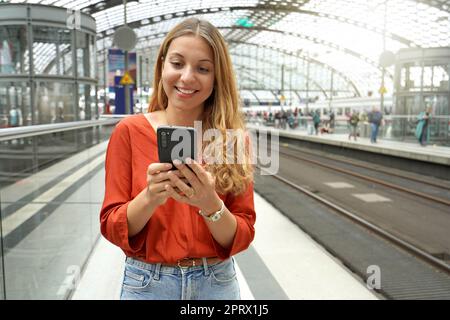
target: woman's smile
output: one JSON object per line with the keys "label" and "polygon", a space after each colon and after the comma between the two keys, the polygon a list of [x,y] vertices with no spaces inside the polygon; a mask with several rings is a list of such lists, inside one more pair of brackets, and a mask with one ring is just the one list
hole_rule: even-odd
{"label": "woman's smile", "polygon": [[175,88],[177,92],[177,96],[181,98],[190,98],[199,90],[188,89],[175,86],[174,88]]}

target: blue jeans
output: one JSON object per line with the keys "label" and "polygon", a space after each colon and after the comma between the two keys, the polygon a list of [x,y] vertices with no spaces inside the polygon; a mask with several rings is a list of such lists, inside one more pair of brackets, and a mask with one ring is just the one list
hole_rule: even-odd
{"label": "blue jeans", "polygon": [[371,123],[371,142],[376,142],[377,137],[378,133],[379,125],[375,124],[376,123]]}
{"label": "blue jeans", "polygon": [[236,275],[233,258],[211,265],[207,265],[205,258],[202,265],[193,267],[163,266],[160,264],[150,264],[128,257],[126,257],[124,275],[120,300],[240,300],[240,290]]}
{"label": "blue jeans", "polygon": [[420,138],[420,143],[423,147],[424,146],[427,144],[427,139],[428,141],[427,137],[428,133],[427,130],[428,130],[427,126],[423,126],[422,131]]}

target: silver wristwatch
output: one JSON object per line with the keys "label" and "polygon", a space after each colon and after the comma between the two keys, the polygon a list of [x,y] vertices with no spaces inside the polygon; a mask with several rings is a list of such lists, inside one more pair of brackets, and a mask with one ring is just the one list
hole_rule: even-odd
{"label": "silver wristwatch", "polygon": [[209,215],[207,215],[200,210],[197,212],[202,216],[206,219],[206,220],[214,222],[218,221],[221,218],[225,208],[224,202],[221,199],[221,208],[217,211]]}

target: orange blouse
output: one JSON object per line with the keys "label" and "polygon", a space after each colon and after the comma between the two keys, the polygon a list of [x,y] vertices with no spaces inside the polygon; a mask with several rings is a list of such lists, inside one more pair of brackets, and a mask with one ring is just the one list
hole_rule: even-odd
{"label": "orange blouse", "polygon": [[105,195],[100,215],[101,232],[104,237],[122,249],[127,256],[139,258],[150,263],[176,263],[179,259],[188,258],[215,257],[225,259],[247,248],[250,244],[254,237],[254,225],[256,217],[254,208],[253,189],[253,183],[249,185],[246,191],[236,197],[230,194],[219,196],[224,202],[229,211],[237,218],[237,230],[231,247],[227,249],[223,248],[213,238],[204,220],[198,213],[198,208],[177,201],[172,198],[168,199],[165,204],[156,208],[154,213],[142,230],[132,238],[128,237],[127,210],[128,204],[147,186],[146,179],[147,168],[151,163],[158,162],[157,140],[155,131],[144,115],[140,114],[122,119],[116,126],[110,138],[106,154],[105,171]]}

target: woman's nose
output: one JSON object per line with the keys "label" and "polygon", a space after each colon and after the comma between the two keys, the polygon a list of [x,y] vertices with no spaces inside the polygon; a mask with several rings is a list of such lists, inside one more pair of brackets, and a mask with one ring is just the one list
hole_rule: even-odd
{"label": "woman's nose", "polygon": [[186,66],[182,71],[182,73],[180,79],[181,80],[184,82],[191,82],[195,80],[195,78],[194,73],[192,68],[188,66]]}

